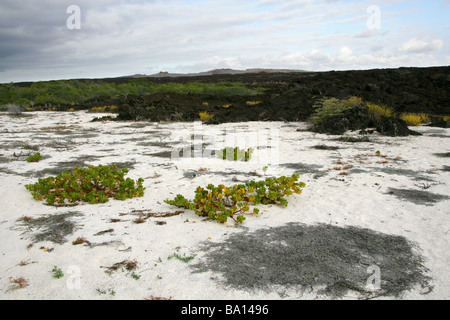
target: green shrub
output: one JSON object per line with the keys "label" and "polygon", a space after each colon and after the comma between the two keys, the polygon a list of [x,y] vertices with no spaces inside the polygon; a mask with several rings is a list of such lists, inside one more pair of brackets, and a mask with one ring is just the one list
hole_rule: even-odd
{"label": "green shrub", "polygon": [[369,102],[366,103],[366,104],[369,110],[369,113],[378,121],[383,117],[394,117],[395,115],[395,111],[391,108],[384,106],[379,105]]}
{"label": "green shrub", "polygon": [[233,148],[231,147],[227,147],[221,150],[223,151],[218,155],[223,159],[237,161],[244,161],[246,162],[250,160],[253,152],[255,150],[252,148],[248,148],[247,150],[243,149],[241,149],[238,147]]}
{"label": "green shrub", "polygon": [[245,219],[244,214],[259,214],[259,209],[255,207],[250,212],[250,206],[274,204],[278,205],[287,206],[289,202],[285,199],[294,193],[300,194],[305,186],[304,182],[297,182],[300,176],[295,174],[291,177],[268,178],[262,181],[251,181],[244,184],[240,184],[229,187],[222,185],[215,186],[210,184],[205,188],[198,187],[195,191],[195,197],[193,201],[189,201],[181,195],[177,195],[173,200],[165,200],[165,203],[178,207],[194,211],[197,215],[224,223],[230,218],[237,224],[242,223]]}
{"label": "green shrub", "polygon": [[27,162],[38,162],[43,159],[43,158],[40,153],[37,153],[27,158],[26,159]]}
{"label": "green shrub", "polygon": [[74,172],[69,172],[65,171],[56,177],[51,177],[44,179],[39,179],[37,183],[24,186],[31,192],[34,199],[41,201],[44,200],[51,205],[55,204],[62,205],[66,204],[66,200],[70,203],[76,203],[82,201],[94,204],[108,202],[110,198],[121,200],[136,197],[143,197],[145,188],[141,185],[144,181],[141,177],[135,184],[134,180],[129,178],[125,179],[124,176],[128,173],[127,169],[118,170],[115,165],[109,166],[99,166],[95,167],[90,165],[88,168],[74,168]]}
{"label": "green shrub", "polygon": [[[379,123],[383,117],[396,117],[395,109],[386,106],[364,101],[358,97],[351,97],[347,99],[342,99],[332,98],[319,100],[314,106],[315,110],[314,114],[310,118],[310,119],[315,127],[318,127],[331,117],[339,115],[345,111],[357,107],[367,108],[369,114],[375,123]],[[426,120],[425,116],[421,116],[422,118]]]}
{"label": "green shrub", "polygon": [[343,100],[335,98],[321,99],[312,107],[315,108],[315,113],[311,116],[310,121],[311,119],[314,125],[319,125],[328,118],[334,116],[338,115],[345,111],[345,110],[353,108],[358,106],[363,105],[362,99],[358,97],[351,97],[347,99]]}

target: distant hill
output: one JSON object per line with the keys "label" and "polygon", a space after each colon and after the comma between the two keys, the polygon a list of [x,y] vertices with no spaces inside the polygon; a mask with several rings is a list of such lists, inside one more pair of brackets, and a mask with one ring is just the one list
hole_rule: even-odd
{"label": "distant hill", "polygon": [[167,77],[195,77],[200,76],[223,75],[235,75],[246,74],[269,73],[286,73],[307,72],[303,70],[285,69],[273,69],[255,68],[243,70],[238,70],[227,68],[223,69],[216,69],[208,71],[196,73],[185,73],[187,74],[179,73],[170,73],[161,71],[159,73],[147,76],[143,75],[135,75],[130,77],[152,77],[156,78]]}

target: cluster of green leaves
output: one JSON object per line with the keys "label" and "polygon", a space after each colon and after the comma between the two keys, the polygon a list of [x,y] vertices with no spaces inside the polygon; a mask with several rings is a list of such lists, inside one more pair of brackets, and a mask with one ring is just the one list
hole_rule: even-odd
{"label": "cluster of green leaves", "polygon": [[224,148],[219,156],[223,159],[235,161],[244,161],[246,162],[250,160],[253,152],[255,150],[252,148],[248,148],[247,150],[243,149],[241,149],[238,147],[232,148],[234,147],[228,147]]}
{"label": "cluster of green leaves", "polygon": [[117,83],[99,80],[64,80],[35,82],[29,85],[24,85],[6,84],[0,85],[0,106],[10,104],[14,104],[18,106],[27,107],[38,105],[79,104],[90,99],[98,98],[104,96],[115,98],[131,94],[136,95],[141,95],[159,93],[189,93],[215,95],[257,95],[263,93],[264,88],[248,88],[243,83],[237,82],[201,83],[197,82],[185,83],[155,83],[149,78],[142,78],[129,79],[127,82]]}
{"label": "cluster of green leaves", "polygon": [[31,156],[30,156],[27,158],[26,159],[27,162],[38,162],[43,159],[43,158],[39,152],[35,154]]}
{"label": "cluster of green leaves", "polygon": [[195,211],[197,215],[224,223],[230,218],[237,224],[241,223],[246,219],[244,214],[259,214],[259,209],[255,207],[250,212],[250,206],[274,204],[283,206],[287,206],[289,202],[285,199],[294,193],[300,194],[305,186],[304,182],[298,182],[299,174],[295,174],[290,177],[283,176],[278,178],[268,178],[262,181],[251,181],[244,184],[239,184],[228,187],[221,185],[215,186],[210,184],[205,188],[198,187],[195,191],[195,197],[193,201],[188,200],[179,194],[172,200],[165,200],[165,203],[179,207]]}
{"label": "cluster of green leaves", "polygon": [[74,168],[74,172],[69,172],[65,171],[56,177],[51,177],[43,179],[39,179],[37,183],[24,186],[31,192],[33,198],[40,201],[44,200],[51,205],[55,204],[62,205],[67,204],[66,200],[70,203],[76,203],[82,201],[94,204],[108,202],[110,197],[119,200],[123,200],[135,197],[143,197],[145,188],[141,185],[144,181],[141,177],[136,182],[129,178],[125,179],[124,176],[128,173],[127,169],[118,170],[115,165],[109,166],[100,165],[96,167],[90,166],[87,168]]}
{"label": "cluster of green leaves", "polygon": [[52,270],[53,275],[53,279],[54,278],[58,279],[63,277],[64,275],[61,269],[56,266],[54,266]]}

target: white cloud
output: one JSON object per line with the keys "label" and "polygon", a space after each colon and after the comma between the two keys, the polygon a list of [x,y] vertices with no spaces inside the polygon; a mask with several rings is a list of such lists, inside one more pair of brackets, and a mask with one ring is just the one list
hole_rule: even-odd
{"label": "white cloud", "polygon": [[440,39],[436,39],[430,42],[417,38],[413,38],[399,47],[399,51],[401,52],[410,53],[423,53],[437,51],[441,50],[443,46],[444,42]]}
{"label": "white cloud", "polygon": [[[389,52],[363,53],[356,53],[348,46],[342,46],[339,50],[333,53],[327,53],[319,49],[315,49],[308,52],[298,52],[274,55],[267,55],[255,57],[242,56],[238,57],[226,57],[214,56],[194,65],[178,66],[176,70],[183,70],[183,72],[195,72],[199,67],[203,70],[207,70],[219,68],[224,68],[243,69],[255,67],[293,69],[315,71],[342,70],[356,70],[382,68],[395,68],[403,66],[408,67],[414,66],[419,67],[423,67],[431,65],[440,65],[439,60],[431,54],[427,53],[422,53],[413,55],[409,54],[392,54]],[[447,56],[445,61],[449,62],[450,56]]]}
{"label": "white cloud", "polygon": [[321,64],[325,64],[330,62],[330,56],[326,54],[320,50],[316,49],[312,49],[307,56],[309,60],[315,63]]}
{"label": "white cloud", "polygon": [[339,53],[336,58],[337,60],[345,62],[349,61],[352,57],[352,51],[349,47],[345,46],[340,49]]}

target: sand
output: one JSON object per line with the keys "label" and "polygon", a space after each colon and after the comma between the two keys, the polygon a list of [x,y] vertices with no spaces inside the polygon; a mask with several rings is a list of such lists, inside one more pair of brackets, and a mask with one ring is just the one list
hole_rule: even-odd
{"label": "sand", "polygon": [[[305,131],[306,123],[254,122],[208,126],[197,123],[89,122],[95,117],[103,115],[80,112],[36,112],[17,115],[0,114],[0,299],[144,299],[159,298],[207,300],[214,299],[450,299],[450,229],[448,153],[450,149],[450,129],[415,127],[423,136],[384,137],[374,133],[362,142],[347,142],[331,136]],[[187,210],[182,213],[163,201],[181,194],[191,200],[196,187],[211,183],[230,185],[241,182],[297,173],[306,185],[302,194],[289,197],[286,209],[275,205],[260,206],[261,214],[248,217],[241,226],[236,227],[233,221],[223,224],[204,219]],[[57,208],[34,200],[25,185],[74,167],[114,163],[129,170],[128,178],[144,178],[145,197],[94,205],[88,204]],[[214,156],[214,152],[236,143],[256,150],[250,162],[225,161]],[[27,163],[24,158],[38,150],[45,159],[37,163]],[[203,157],[175,158],[176,153],[186,155],[189,150],[201,153]],[[135,223],[136,218],[148,214],[153,215],[140,223]],[[347,132],[346,137],[361,138],[357,132]],[[84,238],[86,242],[74,245],[77,238]],[[63,274],[55,278],[57,268]]]}

